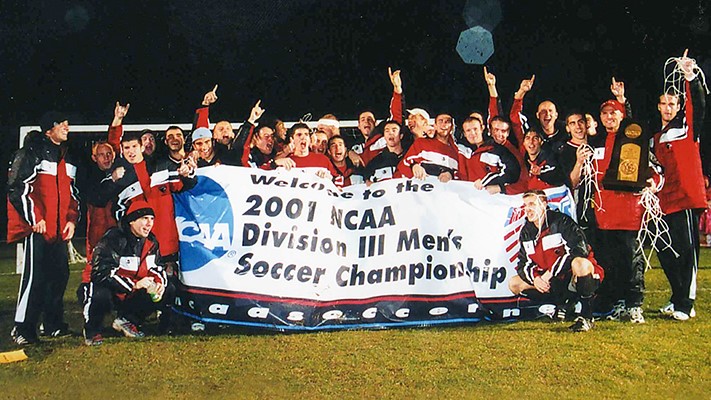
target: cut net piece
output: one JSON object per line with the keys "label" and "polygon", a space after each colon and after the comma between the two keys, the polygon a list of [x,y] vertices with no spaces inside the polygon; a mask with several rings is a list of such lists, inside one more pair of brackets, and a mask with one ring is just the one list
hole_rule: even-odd
{"label": "cut net piece", "polygon": [[[588,158],[583,162],[580,185],[583,189],[584,198],[578,200],[583,202],[581,213],[582,216],[586,215],[587,209],[591,204],[600,211],[604,211],[597,178],[598,175],[602,174],[599,170],[598,161],[591,158]],[[594,153],[592,147],[587,144],[581,144]]]}
{"label": "cut net piece", "polygon": [[[677,96],[681,99],[686,100],[686,94],[684,82],[686,80],[684,72],[680,64],[682,61],[682,57],[672,57],[667,59],[664,66],[664,94],[672,96]],[[705,75],[702,69],[696,64],[695,60],[693,60],[693,73],[699,77],[707,95],[710,93],[705,79]]]}
{"label": "cut net piece", "polygon": [[[671,250],[677,258],[679,255],[673,248],[668,225],[663,219],[664,214],[661,209],[659,199],[651,188],[644,188],[641,193],[639,203],[644,208],[640,229],[637,236],[638,244],[639,245],[645,261],[646,269],[651,269],[650,259],[654,250],[658,253],[667,249]],[[648,254],[644,252],[644,242],[650,243],[651,248]]]}

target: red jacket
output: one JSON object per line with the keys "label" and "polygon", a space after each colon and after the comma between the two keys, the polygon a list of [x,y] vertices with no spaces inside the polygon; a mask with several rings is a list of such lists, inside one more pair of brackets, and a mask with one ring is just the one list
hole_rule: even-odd
{"label": "red jacket", "polygon": [[[139,198],[148,202],[155,212],[155,221],[153,232],[160,243],[161,256],[166,257],[176,255],[179,249],[179,242],[177,228],[175,223],[174,206],[172,193],[191,189],[197,182],[195,177],[181,177],[178,173],[176,164],[166,157],[152,165],[147,164],[145,160],[136,164],[130,164],[122,157],[117,159],[112,167],[112,171],[118,167],[125,167],[124,177],[115,182],[108,178],[103,180],[101,184],[102,195],[114,202],[113,210],[115,219],[119,222],[134,199]],[[110,129],[110,138],[118,132],[122,131],[122,126]]]}
{"label": "red jacket", "polygon": [[26,144],[16,152],[8,174],[8,224],[7,239],[9,243],[16,242],[32,234],[32,226],[44,219],[46,226],[46,231],[43,236],[47,242],[66,240],[61,234],[69,221],[76,224],[78,217],[78,192],[74,184],[76,173],[76,167],[66,155],[66,146],[53,144],[44,134]]}
{"label": "red jacket", "polygon": [[444,172],[450,172],[455,180],[458,178],[458,150],[452,141],[450,135],[450,143],[446,144],[435,138],[417,138],[413,143],[398,166],[398,173],[407,178],[412,178],[413,176],[411,167],[415,164],[420,163],[425,169],[429,175],[437,176]]}
{"label": "red jacket", "polygon": [[[641,225],[643,209],[639,202],[640,197],[637,193],[604,189],[602,182],[603,178],[610,164],[616,136],[617,132],[610,133],[608,132],[604,143],[604,147],[596,147],[593,158],[597,162],[599,172],[596,176],[597,184],[600,189],[599,195],[595,195],[593,199],[595,202],[595,214],[599,229],[606,230],[619,230],[638,231]],[[660,175],[653,175],[654,182],[660,182]]]}
{"label": "red jacket", "polygon": [[664,169],[665,183],[658,195],[663,213],[669,214],[688,209],[706,209],[706,200],[699,144],[699,133],[695,128],[695,122],[703,122],[703,112],[705,107],[703,94],[698,95],[702,89],[698,78],[691,82],[686,82],[686,102],[684,112],[679,112],[673,120],[654,135],[653,150],[659,162]]}

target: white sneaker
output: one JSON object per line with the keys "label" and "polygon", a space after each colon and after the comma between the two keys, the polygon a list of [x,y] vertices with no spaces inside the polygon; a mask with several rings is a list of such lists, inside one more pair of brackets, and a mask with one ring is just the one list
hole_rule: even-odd
{"label": "white sneaker", "polygon": [[661,308],[660,307],[659,312],[663,315],[667,316],[671,316],[674,312],[674,304],[670,302],[669,302]]}
{"label": "white sneaker", "polygon": [[629,317],[629,321],[632,323],[641,324],[645,323],[645,320],[643,316],[643,311],[641,307],[632,307],[627,309],[627,313]]}
{"label": "white sneaker", "polygon": [[690,319],[690,315],[685,313],[681,311],[674,311],[671,316],[674,320],[681,321],[686,321]]}
{"label": "white sneaker", "polygon": [[[670,302],[658,310],[663,315],[673,317],[673,315],[675,311],[674,304]],[[688,315],[688,317],[692,318],[696,318],[696,313],[695,308],[692,307],[691,311]]]}

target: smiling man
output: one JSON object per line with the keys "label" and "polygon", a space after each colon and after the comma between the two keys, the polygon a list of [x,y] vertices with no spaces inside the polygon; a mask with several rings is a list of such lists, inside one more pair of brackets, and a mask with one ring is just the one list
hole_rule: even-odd
{"label": "smiling man", "polygon": [[[523,295],[535,300],[551,297],[560,310],[565,310],[580,300],[582,307],[581,314],[568,329],[577,332],[587,331],[593,328],[591,300],[604,275],[604,271],[597,263],[582,231],[572,218],[560,212],[548,209],[546,193],[541,190],[533,190],[523,194],[523,207],[526,217],[526,221],[520,232],[520,248],[518,257],[517,274],[509,280],[509,289],[516,295]],[[573,292],[579,298],[569,299],[568,291]],[[555,314],[565,317],[564,312]]]}
{"label": "smiling man", "polygon": [[37,329],[40,315],[44,314],[43,321],[46,335],[55,337],[69,334],[68,327],[64,320],[64,306],[63,297],[69,277],[67,241],[73,238],[78,215],[78,192],[74,185],[76,167],[69,156],[66,143],[70,129],[68,119],[62,113],[52,112],[44,115],[41,122],[42,132],[32,136],[15,155],[8,174],[7,194],[8,198],[8,243],[23,241],[24,261],[13,327],[11,335],[15,344],[23,346],[38,342]]}
{"label": "smiling man", "polygon": [[[120,220],[134,201],[140,200],[147,201],[155,211],[155,234],[161,244],[160,253],[167,265],[168,273],[172,275],[177,267],[178,257],[178,235],[175,220],[172,193],[192,188],[197,182],[195,175],[196,162],[189,156],[180,161],[171,159],[180,155],[180,144],[183,140],[181,131],[169,128],[165,140],[172,144],[170,157],[165,157],[154,164],[147,164],[143,155],[143,147],[139,132],[123,132],[122,122],[125,112],[115,115],[110,137],[120,137],[120,148],[123,156],[116,159],[109,176],[101,181],[100,190],[104,198],[113,202],[113,212],[116,220]],[[205,128],[199,128],[207,130],[211,137],[211,132]],[[121,116],[117,120],[116,115]]]}
{"label": "smiling man", "polygon": [[166,309],[173,303],[175,288],[169,283],[159,255],[159,244],[152,232],[154,225],[154,211],[146,201],[139,200],[132,203],[118,227],[111,228],[101,239],[97,245],[92,260],[91,282],[92,286],[84,315],[85,319],[84,332],[85,344],[92,346],[102,344],[103,338],[101,334],[104,316],[116,308],[117,315],[112,324],[113,329],[130,338],[140,338],[145,335],[139,328],[144,319],[156,310],[161,310],[160,325],[165,326],[171,313]]}

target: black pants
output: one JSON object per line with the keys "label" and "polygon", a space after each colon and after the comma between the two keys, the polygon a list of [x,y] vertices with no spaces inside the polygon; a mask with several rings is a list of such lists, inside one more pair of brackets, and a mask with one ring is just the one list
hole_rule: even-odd
{"label": "black pants", "polygon": [[598,310],[610,307],[617,301],[625,300],[627,307],[638,307],[642,305],[644,298],[644,292],[645,284],[644,279],[645,265],[641,248],[637,240],[637,231],[601,230],[594,232],[592,244],[596,259],[605,272],[605,278],[597,291],[598,298],[596,302]]}
{"label": "black pants", "polygon": [[67,243],[62,241],[48,243],[41,234],[33,233],[24,239],[24,266],[22,274],[15,316],[15,324],[20,334],[30,337],[36,337],[36,330],[40,317],[42,313],[45,332],[51,332],[65,327],[63,297],[69,278],[68,255]]}
{"label": "black pants", "polygon": [[671,287],[671,301],[674,305],[675,309],[689,314],[693,306],[696,295],[696,277],[698,269],[698,260],[700,248],[699,237],[699,214],[689,210],[684,210],[664,216],[663,220],[668,224],[673,249],[666,249],[658,253],[659,260]]}
{"label": "black pants", "polygon": [[175,287],[171,284],[167,285],[161,301],[153,302],[149,294],[144,290],[139,290],[122,299],[118,297],[113,289],[103,285],[93,283],[81,284],[79,291],[86,295],[83,310],[85,324],[86,338],[101,332],[104,317],[113,310],[117,310],[117,317],[124,318],[137,325],[141,324],[152,313],[160,310],[168,315],[175,298]]}

